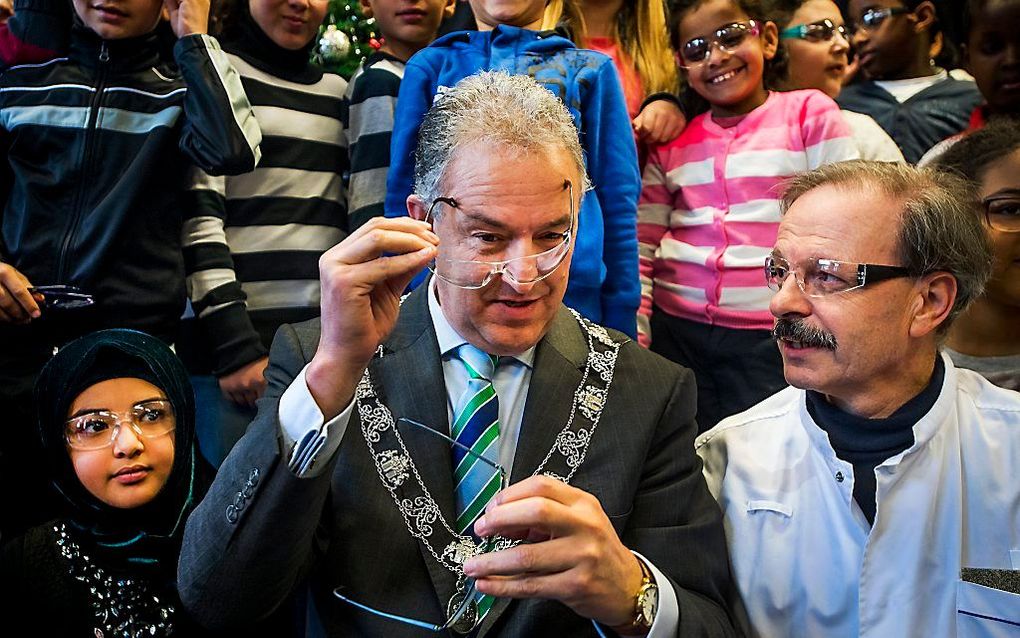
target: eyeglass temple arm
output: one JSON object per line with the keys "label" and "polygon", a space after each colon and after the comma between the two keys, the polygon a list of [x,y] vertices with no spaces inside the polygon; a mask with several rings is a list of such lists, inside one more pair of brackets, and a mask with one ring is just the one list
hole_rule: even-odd
{"label": "eyeglass temple arm", "polygon": [[448,628],[446,625],[437,625],[381,611],[364,604],[360,603],[341,594],[337,588],[333,592],[334,596],[353,606],[365,611],[381,617],[412,625],[420,628],[436,632],[443,631]]}
{"label": "eyeglass temple arm", "polygon": [[494,462],[461,443],[441,432],[432,428],[425,424],[406,417],[399,417],[398,422],[402,421],[420,428],[430,430],[435,434],[466,453],[488,465],[499,472],[503,483],[503,487],[506,487],[506,470],[499,464]]}

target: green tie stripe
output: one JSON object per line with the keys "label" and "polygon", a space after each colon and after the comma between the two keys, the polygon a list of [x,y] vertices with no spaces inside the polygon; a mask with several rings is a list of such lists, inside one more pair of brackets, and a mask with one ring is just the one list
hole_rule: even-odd
{"label": "green tie stripe", "polygon": [[495,598],[493,596],[479,593],[477,599],[478,617],[483,618],[491,608],[495,602]]}
{"label": "green tie stripe", "polygon": [[500,485],[500,475],[494,474],[466,508],[456,519],[456,528],[459,534],[464,534],[473,523],[478,516],[484,509],[490,499],[499,491]]}
{"label": "green tie stripe", "polygon": [[[479,455],[483,455],[486,449],[498,438],[499,430],[499,425],[498,420],[487,427],[486,429],[471,448],[472,451]],[[454,473],[454,477],[455,489],[478,461],[477,457],[467,453],[461,460]]]}
{"label": "green tie stripe", "polygon": [[483,407],[485,403],[496,398],[494,387],[490,384],[488,384],[479,390],[467,403],[458,417],[455,421],[452,428],[452,438],[457,439],[463,429],[477,411]]}

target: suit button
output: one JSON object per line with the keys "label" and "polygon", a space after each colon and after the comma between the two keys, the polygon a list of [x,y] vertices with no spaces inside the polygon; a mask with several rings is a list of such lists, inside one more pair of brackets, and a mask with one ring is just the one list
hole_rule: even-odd
{"label": "suit button", "polygon": [[250,499],[252,496],[254,491],[254,487],[250,482],[242,489],[240,493],[245,499]]}
{"label": "suit button", "polygon": [[253,486],[257,486],[259,482],[260,477],[260,473],[259,469],[255,468],[251,470],[248,479],[248,483]]}
{"label": "suit button", "polygon": [[844,476],[842,472],[841,471],[837,471],[836,475],[835,473],[835,478],[838,483],[842,483],[844,480]]}
{"label": "suit button", "polygon": [[236,495],[232,506],[238,511],[243,510],[246,504],[246,500],[242,493],[238,492]]}
{"label": "suit button", "polygon": [[237,509],[232,505],[228,505],[226,509],[226,517],[228,522],[232,524],[236,523],[239,517]]}

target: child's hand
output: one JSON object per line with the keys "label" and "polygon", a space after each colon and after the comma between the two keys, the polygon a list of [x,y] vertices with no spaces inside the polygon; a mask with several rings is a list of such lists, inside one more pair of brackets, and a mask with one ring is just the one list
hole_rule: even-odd
{"label": "child's hand", "polygon": [[29,291],[31,284],[25,276],[11,265],[4,263],[0,263],[0,323],[26,324],[41,314],[38,303],[41,299],[37,299]]}
{"label": "child's hand", "polygon": [[646,144],[662,144],[672,141],[682,132],[687,123],[686,117],[677,105],[670,100],[658,99],[647,104],[633,121],[633,128],[640,141]]}
{"label": "child's hand", "polygon": [[0,0],[0,24],[5,24],[9,18],[14,15],[13,0]]}
{"label": "child's hand", "polygon": [[210,9],[210,0],[163,0],[166,11],[169,15],[169,20],[174,33],[179,38],[194,34],[204,34],[208,32],[208,21]]}

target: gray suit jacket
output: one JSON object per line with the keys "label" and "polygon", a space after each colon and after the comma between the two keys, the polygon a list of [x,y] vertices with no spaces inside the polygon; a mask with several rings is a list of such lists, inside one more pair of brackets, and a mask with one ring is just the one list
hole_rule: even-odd
{"label": "gray suit jacket", "polygon": [[[308,579],[320,614],[331,636],[428,636],[428,632],[357,610],[330,594],[339,585],[353,599],[384,611],[442,624],[456,579],[413,538],[379,478],[355,412],[329,470],[316,478],[299,479],[290,472],[280,442],[278,399],[312,356],[319,340],[319,323],[315,321],[281,328],[273,344],[266,376],[270,385],[254,422],[223,464],[212,487],[187,524],[179,571],[180,597],[196,619],[214,629],[246,624],[273,611],[295,587]],[[625,545],[646,556],[671,579],[680,605],[680,635],[726,636],[734,633],[725,601],[732,590],[721,515],[706,486],[694,448],[695,384],[691,373],[631,343],[622,346],[608,404],[585,461],[571,483],[597,496]],[[382,399],[396,417],[406,416],[437,427],[449,427],[440,355],[427,304],[427,286],[422,286],[404,303],[397,326],[369,367]],[[584,368],[588,345],[576,321],[562,308],[537,350],[511,481],[518,482],[535,472],[569,415],[571,400]],[[594,636],[593,626],[556,601],[500,600],[484,620],[479,636]],[[400,431],[426,484],[448,521],[454,518],[451,447],[439,438],[402,424]]]}

